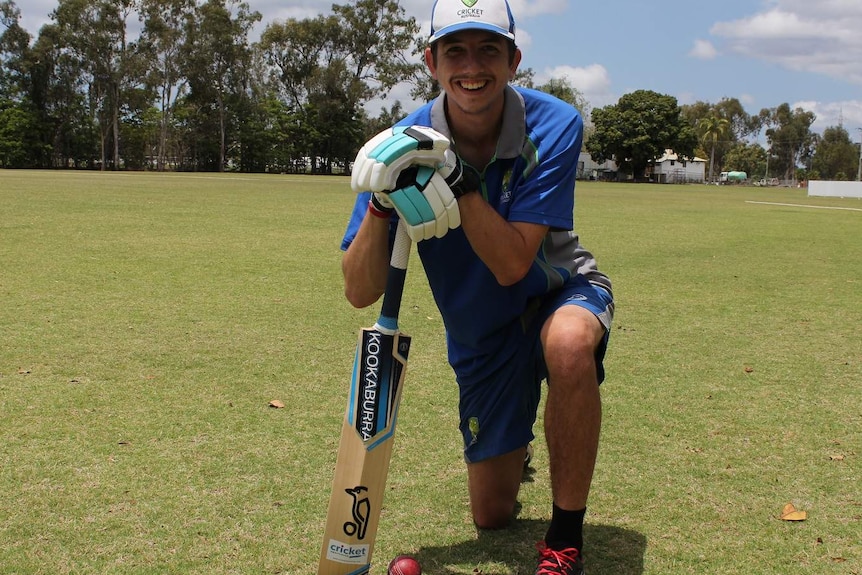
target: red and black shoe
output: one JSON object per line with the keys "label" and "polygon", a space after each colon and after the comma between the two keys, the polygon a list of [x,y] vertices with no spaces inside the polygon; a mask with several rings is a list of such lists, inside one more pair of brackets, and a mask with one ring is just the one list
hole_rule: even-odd
{"label": "red and black shoe", "polygon": [[536,547],[540,554],[539,560],[535,575],[584,575],[583,561],[578,550],[574,548],[569,548],[561,550],[555,550],[548,548],[545,542],[539,542]]}

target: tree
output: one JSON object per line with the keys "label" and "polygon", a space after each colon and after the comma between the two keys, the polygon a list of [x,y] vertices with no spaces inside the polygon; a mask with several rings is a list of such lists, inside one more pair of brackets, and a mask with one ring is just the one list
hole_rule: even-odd
{"label": "tree", "polygon": [[784,103],[776,108],[760,110],[760,119],[767,128],[765,132],[771,149],[770,164],[770,169],[783,175],[783,179],[789,180],[794,177],[796,168],[803,164],[807,164],[807,160],[811,157],[816,141],[815,134],[809,129],[817,117],[814,113],[801,108],[791,109],[788,103]]}
{"label": "tree", "polygon": [[722,167],[726,171],[740,171],[744,172],[751,178],[756,178],[765,177],[766,171],[767,152],[759,143],[752,143],[740,142],[728,150],[724,157],[724,163]]}
{"label": "tree", "polygon": [[709,138],[705,141],[701,139],[703,155],[710,157],[710,180],[715,171],[712,166],[720,167],[726,164],[725,155],[733,148],[761,130],[760,116],[752,116],[747,113],[739,100],[735,98],[724,98],[717,103],[699,101],[693,104],[682,106],[682,114],[700,133],[704,123],[714,122],[713,118],[722,118],[727,120],[727,125],[716,138]]}
{"label": "tree", "polygon": [[26,93],[26,63],[31,37],[29,33],[20,26],[20,10],[12,0],[2,0],[0,4],[0,56],[0,98],[6,98],[19,102]]}
{"label": "tree", "polygon": [[578,110],[584,118],[588,117],[590,113],[590,107],[589,103],[581,91],[575,88],[568,77],[552,78],[544,84],[536,88],[539,90],[545,92],[569,103]]}
{"label": "tree", "polygon": [[[260,13],[250,11],[248,4],[231,0],[209,0],[196,8],[196,14],[187,20],[185,29],[186,41],[184,48],[184,71],[191,89],[189,101],[195,103],[199,114],[197,125],[198,129],[215,123],[217,146],[204,146],[200,149],[217,150],[216,157],[201,158],[204,165],[210,166],[220,172],[225,170],[228,157],[228,132],[233,119],[231,106],[244,96],[244,86],[247,80],[246,74],[251,61],[251,49],[248,42],[248,34],[254,24],[261,19]],[[210,137],[205,130],[204,137]]]}
{"label": "tree", "polygon": [[[99,130],[101,149],[101,169],[106,169],[109,163],[116,170],[119,166],[119,124],[126,88],[135,83],[133,68],[134,49],[126,41],[126,22],[134,7],[134,0],[60,0],[58,7],[52,14],[60,30],[62,47],[68,47],[74,59],[76,70],[83,74],[91,117]],[[109,160],[108,153],[109,140],[113,149]]]}
{"label": "tree", "polygon": [[709,146],[710,152],[710,160],[708,176],[708,182],[714,182],[713,177],[715,161],[715,151],[719,141],[723,139],[729,130],[730,124],[728,119],[716,115],[702,118],[699,120],[696,126],[700,131],[701,140],[704,144]]}
{"label": "tree", "polygon": [[320,68],[333,60],[338,33],[338,21],[332,16],[321,15],[313,19],[278,21],[268,24],[262,33],[259,45],[265,63],[269,69],[269,80],[278,94],[291,109],[301,108],[308,100],[307,80]]}
{"label": "tree", "polygon": [[593,110],[592,117],[595,131],[585,146],[594,160],[600,163],[612,158],[624,173],[632,174],[636,181],[644,177],[650,164],[670,149],[683,158],[694,157],[697,137],[693,129],[682,116],[676,98],[646,90],[638,90],[621,97],[616,105],[611,105]]}
{"label": "tree", "polygon": [[408,60],[409,51],[420,28],[414,17],[407,17],[404,8],[398,0],[355,0],[351,4],[331,6],[337,21],[339,34],[335,46],[340,49],[338,56],[345,61],[345,77],[360,83],[362,89],[357,92],[360,99],[355,103],[362,104],[377,96],[385,96],[392,87],[412,76],[422,64]]}
{"label": "tree", "polygon": [[40,141],[46,148],[50,148],[50,153],[41,157],[39,163],[40,167],[60,167],[94,165],[99,154],[99,139],[88,108],[87,86],[83,66],[74,51],[65,47],[65,34],[59,24],[52,23],[42,26],[32,50],[28,66],[30,82],[29,95],[33,108],[39,119]]}
{"label": "tree", "polygon": [[[360,0],[348,5],[333,5],[333,14],[304,20],[292,19],[267,25],[261,37],[260,48],[269,70],[269,79],[277,93],[286,100],[289,110],[308,128],[301,131],[304,140],[295,146],[296,152],[312,160],[312,171],[328,173],[332,169],[331,160],[337,159],[344,164],[352,158],[361,143],[365,117],[363,107],[371,98],[384,97],[395,84],[415,77],[419,74],[420,64],[408,61],[407,55],[419,30],[414,18],[405,16],[403,7],[396,0]],[[322,158],[325,164],[319,168],[317,158]]]}
{"label": "tree", "polygon": [[817,172],[820,178],[827,180],[848,180],[854,178],[857,170],[858,158],[857,146],[853,143],[847,130],[842,126],[833,126],[825,129],[815,148],[811,165],[812,170]]}
{"label": "tree", "polygon": [[173,109],[177,100],[184,92],[187,82],[181,74],[182,65],[180,60],[183,50],[185,39],[183,25],[190,18],[194,10],[194,0],[141,0],[140,17],[143,23],[143,28],[139,42],[139,50],[149,63],[145,81],[148,88],[154,90],[158,99],[157,108],[159,123],[158,141],[156,152],[156,169],[160,171],[165,169],[168,153],[168,138],[172,120]]}

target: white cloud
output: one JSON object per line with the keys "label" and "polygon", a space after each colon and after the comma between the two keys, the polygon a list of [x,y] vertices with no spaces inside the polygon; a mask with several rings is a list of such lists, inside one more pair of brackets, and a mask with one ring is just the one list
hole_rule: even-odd
{"label": "white cloud", "polygon": [[599,108],[616,102],[618,98],[611,92],[611,81],[607,69],[599,64],[592,64],[585,67],[577,67],[565,65],[543,70],[536,73],[535,82],[538,86],[553,78],[564,78],[569,80],[572,85],[584,95],[591,108]]}
{"label": "white cloud", "polygon": [[819,132],[828,127],[835,126],[841,124],[850,132],[851,138],[855,141],[859,140],[860,134],[856,128],[862,126],[862,99],[837,102],[802,101],[792,103],[791,108],[801,108],[813,112],[817,118],[811,128]]}
{"label": "white cloud", "polygon": [[695,41],[694,45],[690,51],[688,56],[695,58],[705,60],[713,59],[718,56],[718,51],[711,42],[699,39]]}
{"label": "white cloud", "polygon": [[772,0],[769,8],[746,18],[714,24],[710,31],[713,35],[724,39],[728,50],[741,55],[776,63],[791,70],[817,73],[857,84],[862,84],[862,5],[859,0]]}

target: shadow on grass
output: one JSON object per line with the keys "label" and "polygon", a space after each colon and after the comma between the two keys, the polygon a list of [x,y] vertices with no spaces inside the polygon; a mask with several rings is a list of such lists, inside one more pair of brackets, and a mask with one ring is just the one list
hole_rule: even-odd
{"label": "shadow on grass", "polygon": [[[509,528],[497,531],[478,531],[475,539],[447,546],[421,548],[416,555],[423,568],[423,575],[449,575],[454,574],[499,575],[503,573],[515,575],[532,575],[536,568],[538,555],[534,544],[544,538],[548,522],[536,520],[516,520]],[[616,526],[586,523],[584,534],[586,543],[585,566],[588,575],[642,575],[647,539],[642,533]]]}

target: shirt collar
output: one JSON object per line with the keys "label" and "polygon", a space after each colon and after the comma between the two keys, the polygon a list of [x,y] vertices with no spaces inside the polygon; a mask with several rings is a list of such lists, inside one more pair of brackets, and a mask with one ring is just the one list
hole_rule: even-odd
{"label": "shirt collar", "polygon": [[[511,86],[506,86],[502,129],[496,147],[496,158],[501,159],[515,158],[520,155],[526,135],[526,112],[523,96]],[[445,101],[446,95],[443,91],[432,105],[431,114],[431,127],[447,136],[451,139],[451,134],[445,114]]]}

